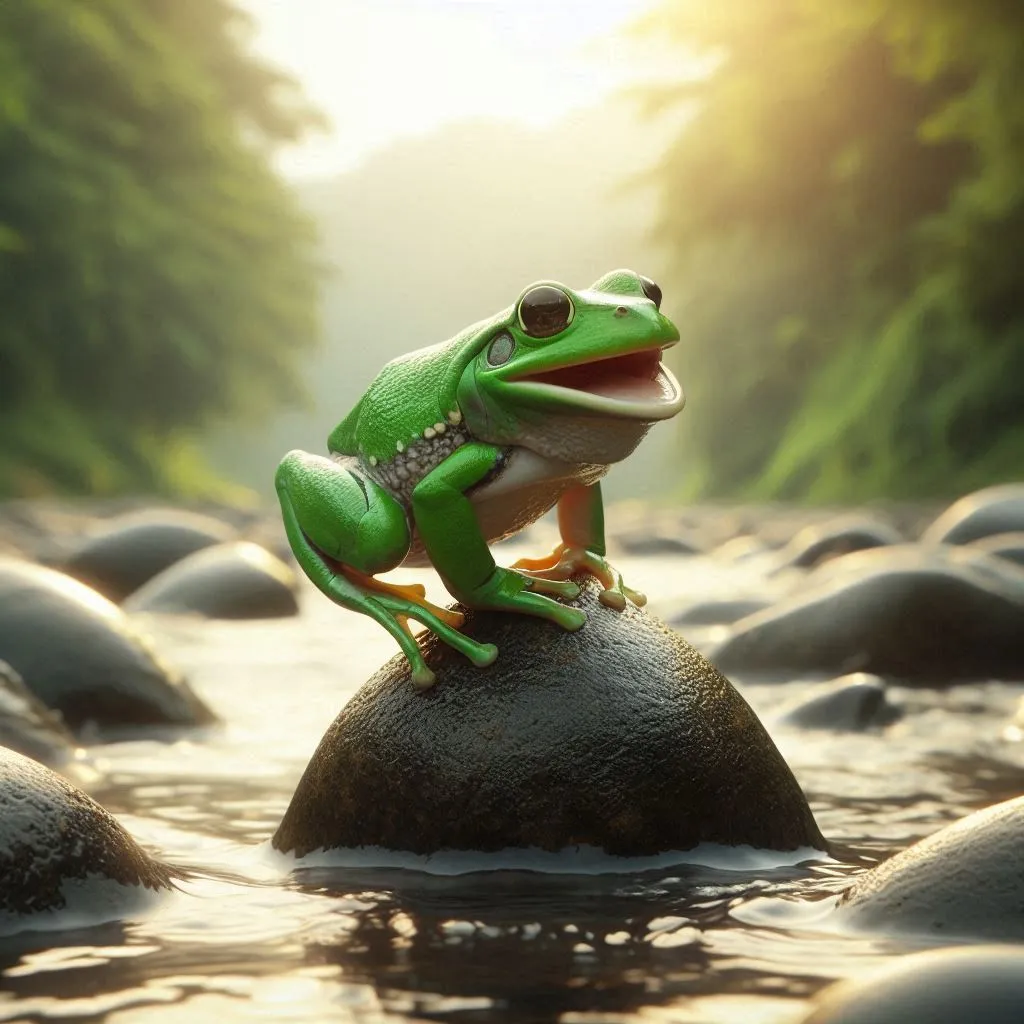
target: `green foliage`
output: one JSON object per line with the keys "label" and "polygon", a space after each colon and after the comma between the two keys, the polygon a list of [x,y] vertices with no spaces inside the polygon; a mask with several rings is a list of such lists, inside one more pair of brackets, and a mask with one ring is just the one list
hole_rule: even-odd
{"label": "green foliage", "polygon": [[52,489],[110,491],[180,486],[184,438],[211,417],[244,414],[252,417],[302,396],[297,360],[316,338],[318,272],[313,227],[267,161],[274,146],[296,139],[320,122],[291,81],[254,60],[243,45],[247,20],[226,0],[15,0],[0,4],[0,433],[0,493],[26,493]]}
{"label": "green foliage", "polygon": [[1021,475],[1024,462],[1024,4],[1010,0],[886,0],[719,0],[715,5],[679,0],[662,8],[649,24],[692,52],[719,58],[716,70],[651,97],[653,103],[693,102],[696,116],[669,150],[658,173],[662,194],[660,233],[673,249],[679,288],[686,293],[681,369],[691,400],[684,418],[694,465],[688,477],[693,494],[838,500],[941,494]]}

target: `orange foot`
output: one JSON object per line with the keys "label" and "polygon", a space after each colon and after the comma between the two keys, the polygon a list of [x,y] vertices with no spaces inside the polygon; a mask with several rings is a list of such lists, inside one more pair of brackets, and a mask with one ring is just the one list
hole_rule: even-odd
{"label": "orange foot", "polygon": [[582,570],[595,577],[605,588],[598,597],[602,604],[620,611],[626,607],[627,598],[640,608],[648,602],[644,594],[625,585],[620,574],[610,566],[604,557],[582,547],[568,545],[563,542],[547,557],[535,559],[525,558],[514,563],[512,567],[531,577],[555,580],[566,580]]}

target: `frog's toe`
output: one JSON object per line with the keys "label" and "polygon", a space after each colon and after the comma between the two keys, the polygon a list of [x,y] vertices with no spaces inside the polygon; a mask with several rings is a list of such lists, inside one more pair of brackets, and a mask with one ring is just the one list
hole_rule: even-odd
{"label": "frog's toe", "polygon": [[412,664],[411,680],[414,687],[418,690],[425,690],[430,688],[436,683],[436,675],[423,663],[418,664]]}
{"label": "frog's toe", "polygon": [[477,645],[477,649],[467,651],[467,656],[472,663],[477,667],[484,667],[488,666],[494,662],[498,655],[498,649],[496,645],[492,644]]}
{"label": "frog's toe", "polygon": [[626,597],[621,591],[612,589],[605,589],[599,595],[599,601],[604,605],[617,611],[623,611],[626,606]]}
{"label": "frog's toe", "polygon": [[577,584],[567,581],[552,580],[545,577],[528,575],[529,583],[528,589],[534,592],[547,594],[568,600],[575,600],[580,595],[580,588]]}

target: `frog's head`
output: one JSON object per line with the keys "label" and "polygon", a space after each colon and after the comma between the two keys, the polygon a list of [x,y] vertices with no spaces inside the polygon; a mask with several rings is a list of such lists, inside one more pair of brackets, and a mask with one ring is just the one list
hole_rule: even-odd
{"label": "frog's head", "polygon": [[472,433],[483,441],[527,447],[545,455],[574,462],[608,464],[629,456],[653,423],[677,415],[685,401],[677,381],[661,362],[662,351],[680,339],[677,329],[660,311],[661,291],[653,281],[625,269],[606,274],[587,290],[577,292],[554,282],[540,282],[525,289],[512,309],[488,324],[474,347],[476,353],[462,373],[458,388],[458,402]]}

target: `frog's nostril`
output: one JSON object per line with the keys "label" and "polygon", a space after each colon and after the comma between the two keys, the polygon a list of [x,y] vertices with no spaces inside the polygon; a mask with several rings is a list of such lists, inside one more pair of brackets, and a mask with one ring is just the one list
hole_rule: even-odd
{"label": "frog's nostril", "polygon": [[617,317],[621,317],[628,314],[628,307],[619,305],[615,310],[613,314]]}

